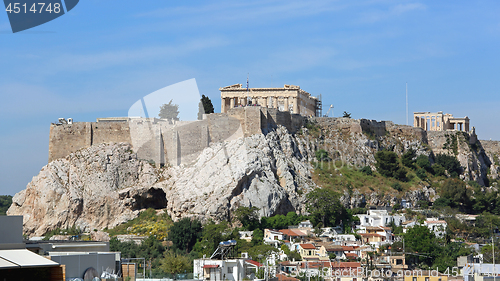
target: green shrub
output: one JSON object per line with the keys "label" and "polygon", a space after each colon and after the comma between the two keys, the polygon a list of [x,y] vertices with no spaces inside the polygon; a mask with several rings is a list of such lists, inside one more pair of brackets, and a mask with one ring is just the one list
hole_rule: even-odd
{"label": "green shrub", "polygon": [[320,149],[315,152],[315,155],[318,161],[330,161],[330,158],[328,157],[328,153],[327,151],[323,149]]}
{"label": "green shrub", "polygon": [[425,169],[428,171],[430,171],[431,167],[430,160],[429,162],[429,157],[425,155],[419,155],[416,160],[416,163],[418,167]]}
{"label": "green shrub", "polygon": [[364,166],[364,167],[360,169],[360,173],[361,172],[367,175],[371,176],[373,173],[370,167],[371,166]]}
{"label": "green shrub", "polygon": [[425,169],[421,168],[417,170],[416,174],[420,179],[425,180],[427,177]]}
{"label": "green shrub", "polygon": [[399,167],[397,154],[391,151],[378,151],[375,155],[377,171],[382,175],[386,177],[393,177]]}
{"label": "green shrub", "polygon": [[442,154],[438,154],[435,158],[437,164],[439,164],[442,166],[447,170],[451,177],[458,177],[458,176],[461,172],[461,167],[460,163],[455,157],[447,155]]}
{"label": "green shrub", "polygon": [[407,167],[414,169],[415,167],[415,160],[413,160],[416,156],[416,154],[414,150],[412,149],[408,149],[402,156],[402,164]]}
{"label": "green shrub", "polygon": [[452,205],[452,203],[450,199],[446,198],[439,198],[433,202],[433,208],[442,208],[447,207]]}
{"label": "green shrub", "polygon": [[394,183],[393,183],[391,187],[396,190],[400,192],[402,191],[402,187],[400,183],[396,182]]}
{"label": "green shrub", "polygon": [[445,175],[445,169],[442,165],[435,163],[437,164],[432,165],[433,174],[437,176],[441,176]]}

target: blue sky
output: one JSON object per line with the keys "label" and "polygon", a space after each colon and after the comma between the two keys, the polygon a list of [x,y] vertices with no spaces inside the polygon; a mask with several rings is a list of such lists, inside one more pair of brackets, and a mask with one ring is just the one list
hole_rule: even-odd
{"label": "blue sky", "polygon": [[458,117],[468,116],[480,139],[500,139],[498,79],[500,60],[500,3],[496,1],[271,1],[174,1],[82,0],[71,12],[48,23],[23,32],[12,34],[6,12],[0,12],[0,112],[1,131],[0,194],[13,194],[23,189],[48,161],[49,125],[60,117],[72,117],[76,121],[94,121],[98,117],[126,116],[130,106],[143,96],[175,83],[195,77],[200,93],[212,98],[216,111],[220,111],[220,87],[238,83],[245,84],[249,72],[251,87],[281,87],[285,84],[297,85],[314,95],[322,94],[325,107],[333,103],[336,116],[347,110],[355,118],[389,120],[405,125],[405,83],[408,82],[409,111],[444,111]]}

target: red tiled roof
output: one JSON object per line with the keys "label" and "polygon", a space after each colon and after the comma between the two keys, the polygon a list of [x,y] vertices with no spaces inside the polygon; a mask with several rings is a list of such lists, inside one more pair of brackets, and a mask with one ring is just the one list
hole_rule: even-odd
{"label": "red tiled roof", "polygon": [[245,260],[245,262],[249,263],[258,267],[260,267],[264,266],[264,265],[256,261],[255,261],[248,259],[249,260]]}
{"label": "red tiled roof", "polygon": [[203,268],[217,268],[220,266],[218,265],[204,265]]}
{"label": "red tiled roof", "polygon": [[283,229],[278,231],[286,235],[294,237],[292,236],[306,236],[306,234],[299,230],[289,229]]}
{"label": "red tiled roof", "polygon": [[339,246],[337,247],[331,247],[325,248],[327,252],[342,251],[344,250]]}
{"label": "red tiled roof", "polygon": [[345,253],[346,258],[347,257],[356,258],[358,257],[357,254],[353,253]]}
{"label": "red tiled roof", "polygon": [[361,263],[357,262],[334,262],[332,263],[331,264],[332,268],[357,268],[361,267]]}
{"label": "red tiled roof", "polygon": [[302,262],[300,265],[301,268],[315,268],[324,267],[328,267],[330,266],[330,262],[328,261],[314,261],[310,262]]}
{"label": "red tiled roof", "polygon": [[358,233],[362,236],[367,237],[384,237],[384,236],[379,234],[373,233]]}
{"label": "red tiled roof", "polygon": [[433,221],[424,221],[428,224],[446,224],[446,221],[442,220],[437,220]]}
{"label": "red tiled roof", "polygon": [[350,246],[341,246],[343,251],[354,251],[354,247]]}
{"label": "red tiled roof", "polygon": [[314,245],[310,244],[299,244],[300,247],[304,249],[316,249],[316,247]]}

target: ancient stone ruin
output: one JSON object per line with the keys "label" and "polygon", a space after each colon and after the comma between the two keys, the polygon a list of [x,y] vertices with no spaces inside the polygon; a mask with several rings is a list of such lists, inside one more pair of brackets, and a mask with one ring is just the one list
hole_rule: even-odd
{"label": "ancient stone ruin", "polygon": [[426,112],[414,112],[414,127],[418,127],[423,129],[427,131],[440,131],[455,130],[469,132],[469,125],[470,119],[466,116],[462,118],[456,118],[451,114],[445,114],[441,111],[436,113]]}

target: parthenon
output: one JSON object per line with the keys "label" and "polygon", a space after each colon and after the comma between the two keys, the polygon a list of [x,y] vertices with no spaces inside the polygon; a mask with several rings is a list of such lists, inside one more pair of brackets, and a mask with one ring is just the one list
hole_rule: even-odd
{"label": "parthenon", "polygon": [[414,112],[414,127],[419,127],[425,130],[434,131],[438,131],[455,130],[469,132],[469,123],[470,119],[466,116],[462,118],[456,118],[451,114],[445,114],[441,111],[436,113],[426,112]]}
{"label": "parthenon", "polygon": [[274,108],[283,111],[289,111],[295,114],[299,114],[305,116],[318,116],[319,102],[318,98],[312,96],[307,92],[303,90],[298,86],[290,85],[286,85],[282,88],[243,88],[241,84],[235,84],[230,86],[220,88],[221,94],[221,113],[227,113],[227,110],[234,107],[258,105],[267,108]]}

